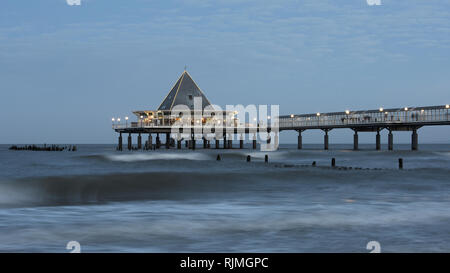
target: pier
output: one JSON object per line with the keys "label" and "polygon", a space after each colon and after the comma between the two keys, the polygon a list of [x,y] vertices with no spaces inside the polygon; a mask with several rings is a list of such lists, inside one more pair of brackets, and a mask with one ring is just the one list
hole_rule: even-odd
{"label": "pier", "polygon": [[[279,134],[283,131],[298,131],[297,149],[303,149],[302,134],[307,130],[320,130],[324,132],[323,148],[328,151],[329,145],[329,131],[339,129],[349,129],[353,131],[353,150],[359,150],[359,133],[368,132],[376,133],[374,139],[376,150],[381,150],[381,138],[380,131],[388,130],[388,150],[393,150],[394,145],[393,136],[396,131],[411,131],[411,150],[418,150],[419,138],[419,129],[426,126],[437,126],[450,125],[450,105],[393,108],[387,109],[381,108],[373,110],[366,110],[305,114],[295,114],[272,117],[266,117],[270,122],[248,122],[241,122],[236,116],[236,112],[223,111],[221,115],[214,115],[215,111],[208,108],[211,104],[204,94],[193,80],[187,71],[184,71],[158,108],[157,110],[145,110],[133,112],[137,118],[138,122],[128,122],[128,117],[125,117],[125,123],[120,123],[120,119],[113,118],[113,130],[119,134],[117,150],[123,150],[123,136],[127,137],[127,150],[140,149],[153,150],[163,148],[168,149],[172,148],[181,149],[183,140],[186,147],[193,150],[197,148],[196,140],[203,141],[203,149],[216,148],[230,149],[235,148],[243,149],[245,137],[252,140],[252,148],[257,149],[257,133],[267,133],[267,138],[259,142],[267,144],[274,143],[278,144]],[[194,108],[195,98],[201,98],[201,110],[199,111]],[[239,146],[233,147],[233,140],[239,136]],[[183,112],[179,112],[178,105],[183,105],[188,109]],[[137,136],[137,147],[133,147],[133,135]],[[182,122],[182,129],[173,129]],[[147,137],[144,146],[142,140],[143,135]],[[165,140],[163,145],[161,137]]]}

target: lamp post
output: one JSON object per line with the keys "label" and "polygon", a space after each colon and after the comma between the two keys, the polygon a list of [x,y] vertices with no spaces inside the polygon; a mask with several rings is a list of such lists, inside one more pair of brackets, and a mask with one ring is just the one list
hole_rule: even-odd
{"label": "lamp post", "polygon": [[112,118],[112,125],[114,129],[114,126],[115,118]]}
{"label": "lamp post", "polygon": [[129,120],[128,116],[125,117],[126,123],[126,127],[128,127],[128,118]]}

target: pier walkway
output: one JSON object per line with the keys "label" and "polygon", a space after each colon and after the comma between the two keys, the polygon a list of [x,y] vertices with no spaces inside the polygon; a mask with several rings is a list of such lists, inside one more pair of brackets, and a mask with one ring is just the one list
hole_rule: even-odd
{"label": "pier walkway", "polygon": [[[350,129],[354,131],[353,143],[354,149],[358,151],[358,132],[376,132],[376,149],[381,150],[381,142],[380,131],[388,129],[388,149],[393,151],[393,131],[411,131],[411,150],[418,150],[418,132],[419,128],[427,126],[450,125],[450,108],[448,104],[439,106],[412,107],[355,111],[350,111],[326,113],[302,114],[297,114],[275,117],[266,125],[240,123],[235,120],[223,120],[221,127],[212,126],[208,123],[198,122],[196,126],[189,127],[192,131],[187,138],[177,137],[177,148],[181,150],[181,141],[185,139],[187,148],[195,149],[196,140],[194,134],[200,132],[212,133],[215,140],[215,148],[219,148],[221,139],[223,143],[223,148],[232,148],[233,134],[237,134],[240,138],[239,148],[243,148],[244,134],[253,134],[253,148],[256,149],[256,132],[271,132],[275,134],[274,141],[278,142],[278,132],[290,130],[298,131],[298,149],[302,149],[302,132],[314,129],[324,131],[324,149],[328,149],[329,138],[328,132],[334,129]],[[132,134],[138,134],[137,149],[153,147],[158,148],[162,145],[158,134],[166,134],[166,148],[174,146],[173,133],[173,127],[169,124],[162,125],[158,123],[148,123],[141,121],[122,124],[113,124],[113,129],[120,134],[118,149],[122,151],[122,133],[128,134],[128,149],[132,149]],[[210,148],[211,138],[203,137],[203,148]],[[148,140],[143,148],[141,134],[148,134]],[[152,134],[156,134],[156,144],[153,145]],[[271,137],[266,141],[270,143]]]}

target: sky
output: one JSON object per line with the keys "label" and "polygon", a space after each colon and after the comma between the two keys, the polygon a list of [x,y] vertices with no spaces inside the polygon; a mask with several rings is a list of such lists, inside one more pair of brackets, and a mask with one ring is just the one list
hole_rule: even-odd
{"label": "sky", "polygon": [[[212,103],[218,105],[279,104],[281,114],[296,114],[413,106],[445,105],[450,103],[450,0],[381,0],[381,5],[368,5],[367,0],[136,0],[81,0],[81,5],[68,5],[67,0],[1,0],[0,14],[0,143],[115,143],[118,137],[111,128],[111,117],[132,116],[132,110],[156,109],[186,66],[188,71]],[[423,127],[419,132],[419,143],[450,143],[450,127]],[[330,143],[351,143],[353,132],[348,129],[330,131]],[[306,130],[303,134],[304,143],[321,143],[323,132]],[[395,143],[410,143],[410,132],[395,133]],[[282,132],[280,142],[296,142],[296,133]],[[376,135],[369,133],[360,133],[360,143],[373,143]],[[384,130],[382,143],[388,141]]]}

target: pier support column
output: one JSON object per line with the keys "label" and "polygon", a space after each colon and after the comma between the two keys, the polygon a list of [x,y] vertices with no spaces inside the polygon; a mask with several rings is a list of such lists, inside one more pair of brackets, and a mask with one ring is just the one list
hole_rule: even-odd
{"label": "pier support column", "polygon": [[388,139],[388,150],[393,150],[393,135],[391,130],[389,130]]}
{"label": "pier support column", "polygon": [[181,139],[177,139],[177,149],[181,149],[182,144],[182,140]]}
{"label": "pier support column", "polygon": [[412,133],[412,139],[411,146],[412,150],[418,150],[418,138],[417,129],[414,129]]}
{"label": "pier support column", "polygon": [[227,137],[225,133],[223,139],[224,144],[223,145],[223,149],[227,149]]}
{"label": "pier support column", "polygon": [[192,150],[195,150],[196,148],[196,143],[195,136],[193,133],[191,136],[191,144]]}
{"label": "pier support column", "polygon": [[226,148],[231,149],[233,148],[232,145],[233,136],[231,135],[229,135],[230,139],[229,137],[228,143],[228,147]]}
{"label": "pier support column", "polygon": [[243,134],[240,134],[240,144],[239,148],[242,149],[244,148],[244,138]]}
{"label": "pier support column", "polygon": [[358,150],[359,146],[358,139],[358,131],[355,130],[354,133],[353,149],[356,150]]}
{"label": "pier support column", "polygon": [[169,149],[170,147],[170,133],[166,133],[166,142],[165,143],[166,149]]}
{"label": "pier support column", "polygon": [[252,145],[253,149],[256,149],[257,147],[257,142],[256,133],[254,134],[253,135]]}
{"label": "pier support column", "polygon": [[152,149],[153,145],[152,136],[152,134],[149,134],[148,137],[148,142],[147,142],[148,144],[147,149]]}
{"label": "pier support column", "polygon": [[207,149],[210,149],[211,147],[211,140],[207,140]]}
{"label": "pier support column", "polygon": [[203,148],[206,149],[207,147],[207,139],[203,137]]}
{"label": "pier support column", "polygon": [[123,147],[122,142],[122,133],[120,133],[118,141],[118,150],[121,151],[122,151],[123,148],[122,145]]}
{"label": "pier support column", "polygon": [[216,136],[215,141],[215,149],[219,149],[220,147],[220,142],[218,138]]}
{"label": "pier support column", "polygon": [[190,148],[190,140],[185,140],[185,146],[186,148]]}
{"label": "pier support column", "polygon": [[380,150],[381,148],[381,140],[380,131],[378,128],[376,136],[376,150]]}
{"label": "pier support column", "polygon": [[142,140],[141,133],[139,133],[138,136],[138,148],[139,150],[142,149]]}
{"label": "pier support column", "polygon": [[157,133],[156,140],[156,148],[158,148],[159,149],[161,145],[159,134],[160,133]]}
{"label": "pier support column", "polygon": [[131,150],[132,148],[132,140],[131,133],[129,133],[128,140],[128,150]]}
{"label": "pier support column", "polygon": [[302,132],[300,129],[298,132],[298,144],[297,148],[300,149],[302,149]]}
{"label": "pier support column", "polygon": [[330,130],[324,130],[325,133],[324,138],[324,150],[328,150],[329,146],[329,140],[328,131]]}

